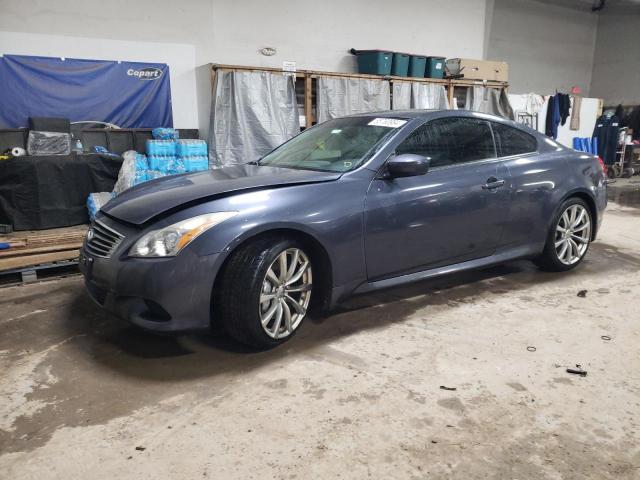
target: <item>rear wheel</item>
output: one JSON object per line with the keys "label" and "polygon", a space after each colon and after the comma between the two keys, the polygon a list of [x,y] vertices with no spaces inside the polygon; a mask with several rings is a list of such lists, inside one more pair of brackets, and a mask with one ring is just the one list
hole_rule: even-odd
{"label": "rear wheel", "polygon": [[215,310],[225,329],[231,336],[240,342],[260,348],[270,348],[287,340],[297,331],[307,314],[309,307],[313,285],[313,271],[311,261],[303,246],[294,240],[274,237],[267,237],[247,244],[234,253],[223,271],[220,286],[220,291],[216,296],[217,306]]}
{"label": "rear wheel", "polygon": [[555,217],[548,235],[544,251],[535,261],[540,268],[551,271],[566,271],[575,267],[582,261],[588,250],[591,241],[593,220],[588,206],[585,201],[579,198],[570,198],[563,203]]}

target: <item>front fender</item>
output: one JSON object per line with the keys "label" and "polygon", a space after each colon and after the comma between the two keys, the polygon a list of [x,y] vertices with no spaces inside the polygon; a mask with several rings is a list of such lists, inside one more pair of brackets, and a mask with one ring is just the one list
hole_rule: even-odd
{"label": "front fender", "polygon": [[244,193],[198,205],[180,213],[181,216],[193,216],[214,211],[238,211],[238,215],[212,228],[201,235],[188,247],[201,256],[219,254],[226,257],[241,244],[260,234],[270,231],[279,230],[298,232],[311,237],[325,249],[332,265],[334,286],[366,279],[364,255],[362,247],[364,198],[368,181],[354,177],[344,177],[337,181]]}

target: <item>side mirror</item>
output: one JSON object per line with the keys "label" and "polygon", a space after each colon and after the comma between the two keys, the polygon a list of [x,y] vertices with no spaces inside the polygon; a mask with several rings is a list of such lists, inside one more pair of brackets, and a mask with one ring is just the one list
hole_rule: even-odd
{"label": "side mirror", "polygon": [[388,160],[386,165],[388,177],[392,178],[416,176],[425,174],[429,171],[430,159],[421,155],[411,154],[402,154],[400,155],[394,156]]}

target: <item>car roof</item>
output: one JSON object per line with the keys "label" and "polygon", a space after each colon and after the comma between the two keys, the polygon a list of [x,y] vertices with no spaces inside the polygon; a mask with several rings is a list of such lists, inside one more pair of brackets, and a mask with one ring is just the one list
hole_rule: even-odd
{"label": "car roof", "polygon": [[510,119],[487,113],[461,109],[411,109],[409,110],[392,110],[373,112],[368,112],[349,115],[346,117],[383,118],[399,118],[409,120],[428,120],[433,118],[448,117],[459,117],[480,118],[498,123],[501,123],[526,132],[541,139],[547,138],[544,134],[533,129],[527,126]]}
{"label": "car roof", "polygon": [[413,118],[428,118],[432,113],[440,111],[435,109],[412,109],[410,110],[392,110],[372,112],[368,112],[348,115],[352,117],[387,118],[404,118],[408,119]]}
{"label": "car roof", "polygon": [[414,118],[426,119],[444,114],[447,116],[472,117],[480,117],[500,122],[508,122],[509,120],[505,118],[491,114],[461,109],[411,109],[407,110],[391,110],[374,112],[370,112],[354,114],[348,116],[355,117],[378,118],[395,118],[416,119]]}

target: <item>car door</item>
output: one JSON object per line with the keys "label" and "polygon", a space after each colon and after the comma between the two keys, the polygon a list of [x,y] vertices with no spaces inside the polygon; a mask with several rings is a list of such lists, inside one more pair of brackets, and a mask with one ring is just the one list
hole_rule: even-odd
{"label": "car door", "polygon": [[380,175],[372,181],[367,194],[365,209],[365,251],[368,279],[372,281],[388,277],[465,261],[491,255],[494,251],[502,233],[504,214],[508,209],[508,188],[505,189],[508,172],[496,158],[496,150],[489,122],[482,119],[466,117],[447,117],[429,121],[410,134],[396,149],[395,154],[413,153],[428,157],[432,163],[426,175],[387,179]]}
{"label": "car door", "polygon": [[509,211],[505,211],[505,223],[500,246],[513,247],[545,241],[549,219],[548,206],[555,188],[559,159],[554,155],[538,153],[538,141],[533,135],[513,126],[492,122],[492,127],[498,155],[503,165],[509,172],[510,192]]}

